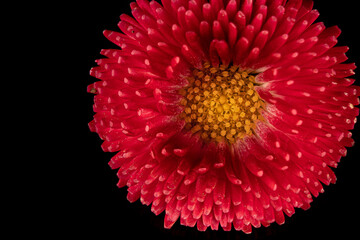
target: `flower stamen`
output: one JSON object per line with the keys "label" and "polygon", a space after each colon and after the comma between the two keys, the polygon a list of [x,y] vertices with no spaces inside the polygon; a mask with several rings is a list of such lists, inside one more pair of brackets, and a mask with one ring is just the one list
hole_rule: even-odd
{"label": "flower stamen", "polygon": [[202,138],[206,141],[215,141],[219,142],[226,141],[233,143],[237,140],[253,134],[256,126],[256,122],[263,120],[261,110],[265,107],[265,103],[260,97],[255,88],[259,85],[255,80],[256,75],[250,71],[242,69],[236,66],[227,67],[223,65],[219,67],[212,67],[209,63],[205,63],[202,69],[195,69],[192,76],[188,78],[189,83],[187,87],[183,88],[178,92],[184,97],[180,102],[184,107],[184,111],[179,115],[186,123],[185,128],[193,133],[199,133]]}

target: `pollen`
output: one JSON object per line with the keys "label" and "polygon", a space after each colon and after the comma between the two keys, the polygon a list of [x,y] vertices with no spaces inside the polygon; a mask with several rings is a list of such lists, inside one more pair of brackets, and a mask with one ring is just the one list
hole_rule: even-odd
{"label": "pollen", "polygon": [[225,66],[213,67],[209,63],[205,63],[201,69],[195,69],[192,75],[187,79],[189,83],[185,88],[179,90],[179,94],[184,97],[180,102],[184,110],[179,116],[184,120],[186,124],[185,128],[189,130],[194,134],[198,134],[205,141],[225,142],[232,143],[247,136],[253,135],[256,127],[256,122],[265,120],[260,113],[265,107],[265,103],[259,95],[256,89],[260,84],[256,82],[256,74],[249,70],[245,70],[235,66]]}

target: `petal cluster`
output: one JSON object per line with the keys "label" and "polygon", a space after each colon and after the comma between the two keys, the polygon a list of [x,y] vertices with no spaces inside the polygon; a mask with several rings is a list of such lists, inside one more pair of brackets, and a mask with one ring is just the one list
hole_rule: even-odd
{"label": "petal cluster", "polygon": [[[119,187],[128,186],[128,201],[133,202],[139,199],[156,214],[166,211],[164,226],[169,229],[178,219],[182,225],[195,226],[202,231],[221,227],[225,230],[237,229],[249,234],[253,227],[268,226],[274,222],[281,224],[285,222],[285,215],[291,216],[297,208],[308,209],[313,199],[323,192],[323,184],[335,183],[336,178],[331,168],[336,168],[342,156],[346,155],[346,148],[354,145],[350,132],[353,128],[360,110],[354,106],[359,104],[360,88],[353,85],[354,63],[345,63],[348,47],[336,46],[340,31],[338,27],[326,28],[322,22],[315,22],[320,13],[313,9],[313,1],[307,0],[162,0],[161,4],[156,1],[138,0],[130,4],[133,17],[122,14],[118,25],[122,33],[105,30],[104,35],[119,47],[100,51],[106,57],[96,61],[98,65],[91,70],[90,74],[100,80],[88,86],[88,91],[94,94],[94,119],[88,126],[104,140],[102,150],[116,153],[109,163],[111,168],[118,169]],[[253,134],[233,142],[204,142],[200,135],[186,129],[185,119],[179,116],[184,112],[183,97],[179,92],[188,86],[187,77],[191,77],[195,69],[202,69],[205,62],[214,67],[225,67],[236,66],[256,73],[256,92],[265,103],[262,121],[257,122]]]}

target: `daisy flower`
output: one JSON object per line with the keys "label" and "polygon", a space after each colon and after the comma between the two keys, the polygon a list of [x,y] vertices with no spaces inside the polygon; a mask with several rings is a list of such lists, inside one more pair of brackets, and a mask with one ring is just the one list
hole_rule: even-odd
{"label": "daisy flower", "polygon": [[337,181],[331,168],[336,168],[341,158],[346,155],[346,148],[354,145],[350,131],[354,128],[359,111],[355,106],[359,104],[360,88],[353,85],[354,63],[345,63],[348,46],[336,46],[340,30],[337,26],[326,28],[323,22],[315,22],[320,13],[313,9],[313,2],[309,0],[169,0],[156,1],[138,0],[130,4],[133,17],[123,14],[118,25],[122,33],[105,30],[104,35],[119,47],[100,51],[106,57],[96,61],[98,65],[91,70],[90,75],[100,80],[88,86],[88,92],[95,94],[94,101],[94,120],[89,123],[90,129],[98,134],[104,140],[102,150],[116,153],[109,163],[110,167],[118,170],[118,187],[128,186],[127,198],[131,203],[139,199],[144,205],[151,205],[151,211],[158,215],[165,211],[164,228],[170,228],[178,219],[182,225],[195,227],[202,232],[209,228],[216,230],[221,226],[224,230],[236,229],[250,234],[252,227],[268,226],[273,222],[283,224],[286,216],[294,215],[295,208],[308,209],[314,198],[324,191],[323,184],[328,185]]}

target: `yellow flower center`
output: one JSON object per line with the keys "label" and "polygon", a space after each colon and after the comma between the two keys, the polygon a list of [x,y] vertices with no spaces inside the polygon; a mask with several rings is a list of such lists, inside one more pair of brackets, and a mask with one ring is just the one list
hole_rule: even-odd
{"label": "yellow flower center", "polygon": [[186,121],[185,128],[189,130],[193,133],[199,133],[204,141],[218,141],[216,142],[226,141],[233,143],[237,140],[253,134],[256,126],[256,122],[263,119],[261,112],[265,105],[264,101],[260,97],[255,89],[258,84],[255,80],[256,75],[248,71],[241,69],[236,66],[224,67],[226,66],[215,67],[211,67],[209,63],[205,63],[202,69],[194,69],[193,76],[188,78],[189,85],[178,92],[184,97],[180,102],[184,107],[184,111],[179,116]]}

